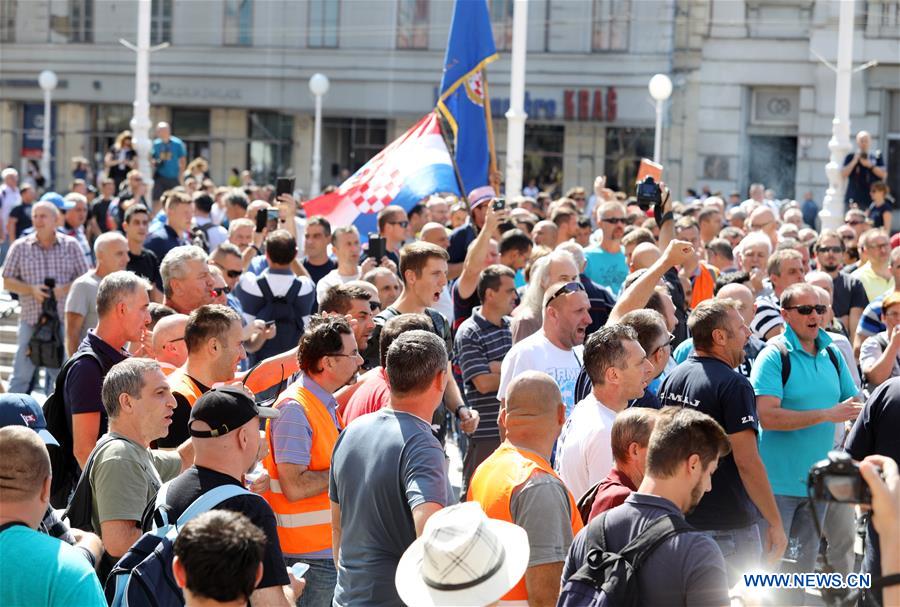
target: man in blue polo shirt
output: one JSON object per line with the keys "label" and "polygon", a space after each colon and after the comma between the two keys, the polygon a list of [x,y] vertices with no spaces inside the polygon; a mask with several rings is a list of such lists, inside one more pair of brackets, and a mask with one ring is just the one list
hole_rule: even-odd
{"label": "man in blue polo shirt", "polygon": [[[820,304],[815,290],[810,284],[801,283],[789,286],[782,294],[780,303],[786,326],[784,334],[772,339],[759,355],[751,373],[759,418],[763,431],[760,442],[760,453],[765,464],[789,543],[786,558],[797,560],[797,572],[813,571],[819,540],[809,510],[806,482],[809,469],[816,461],[823,459],[834,444],[836,425],[854,419],[861,409],[861,404],[856,398],[857,390],[843,357],[831,343],[831,339],[820,327],[820,318],[827,310]],[[782,349],[787,353],[791,371],[783,382]]]}
{"label": "man in blue polo shirt", "polygon": [[152,157],[154,168],[154,174],[153,201],[156,202],[164,192],[181,184],[183,174],[185,170],[187,154],[185,144],[178,137],[172,136],[169,124],[165,122],[159,122],[156,129],[157,137],[153,142]]}

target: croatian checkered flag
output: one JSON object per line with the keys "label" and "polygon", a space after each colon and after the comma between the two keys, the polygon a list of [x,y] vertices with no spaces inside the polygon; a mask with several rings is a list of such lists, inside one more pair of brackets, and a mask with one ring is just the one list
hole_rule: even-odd
{"label": "croatian checkered flag", "polygon": [[460,194],[450,155],[441,133],[439,116],[433,112],[423,118],[400,137],[390,144],[339,186],[336,192],[320,196],[305,203],[304,207],[307,217],[322,215],[334,226],[356,225],[362,240],[367,240],[368,232],[377,232],[376,214],[388,205],[398,205],[407,210],[434,193],[449,193]]}

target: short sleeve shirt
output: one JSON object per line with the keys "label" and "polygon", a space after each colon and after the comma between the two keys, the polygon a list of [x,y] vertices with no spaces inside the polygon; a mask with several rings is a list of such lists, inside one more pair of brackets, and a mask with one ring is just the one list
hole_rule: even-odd
{"label": "short sleeve shirt", "polygon": [[71,428],[73,415],[88,413],[100,413],[100,424],[98,438],[107,431],[107,416],[105,408],[102,403],[101,392],[104,377],[111,367],[129,356],[125,350],[118,350],[97,336],[93,330],[89,330],[76,352],[90,351],[100,358],[101,364],[86,355],[71,366],[66,377],[63,394],[68,420]]}
{"label": "short sleeve shirt", "polygon": [[186,148],[184,143],[178,137],[170,136],[168,142],[163,142],[161,138],[154,139],[152,150],[152,158],[157,161],[156,172],[159,176],[170,179],[178,179],[180,170],[179,159],[186,157]]}
{"label": "short sleeve shirt", "polygon": [[96,301],[97,293],[101,279],[97,275],[92,271],[78,278],[73,282],[66,299],[66,312],[83,316],[83,322],[79,338],[79,343],[87,334],[88,329],[96,327],[98,320]]}
{"label": "short sleeve shirt", "polygon": [[542,371],[553,377],[560,389],[568,417],[575,404],[575,384],[582,365],[583,346],[579,345],[570,350],[562,350],[549,341],[541,330],[515,344],[504,358],[501,367],[501,378],[497,393],[500,400],[506,399],[506,391],[513,378],[525,370],[535,370]]}
{"label": "short sleeve shirt", "polygon": [[144,248],[138,256],[129,251],[129,260],[126,269],[148,280],[161,291],[163,290],[162,279],[159,269],[160,261],[156,254],[148,249]]}
{"label": "short sleeve shirt", "polygon": [[598,247],[593,247],[585,250],[586,265],[584,272],[588,278],[599,285],[608,288],[616,297],[620,293],[625,279],[628,274],[628,268],[625,256],[621,250],[615,253],[610,253]]}
{"label": "short sleeve shirt", "polygon": [[[848,202],[853,201],[857,203],[861,209],[867,209],[871,202],[870,190],[872,183],[878,180],[871,168],[862,166],[862,164],[858,162],[848,177],[847,190],[845,198]],[[884,167],[884,161],[880,149],[867,154],[867,158],[875,166],[882,168]],[[854,153],[850,153],[845,157],[844,166],[847,166],[853,159]]]}
{"label": "short sleeve shirt", "polygon": [[514,490],[510,498],[510,511],[512,522],[526,530],[530,549],[528,567],[545,564],[563,562],[573,539],[571,518],[572,514],[568,490],[561,480],[552,475],[542,471],[536,471],[526,482]]}
{"label": "short sleeve shirt", "polygon": [[[699,355],[695,353],[680,364],[665,378],[660,389],[659,396],[662,406],[681,406],[705,413],[717,421],[728,435],[750,430],[755,434],[759,432],[755,398],[752,386],[748,379],[718,359]],[[717,470],[713,474],[711,491],[705,494],[693,512],[687,516],[688,522],[697,529],[729,529],[745,527],[758,520],[758,511],[747,493],[736,466],[732,453],[720,458]]]}
{"label": "short sleeve shirt", "polygon": [[470,220],[463,225],[458,227],[453,230],[450,235],[450,245],[448,249],[449,259],[449,263],[453,264],[460,263],[464,263],[469,244],[477,238],[477,233]]}
{"label": "short sleeve shirt", "polygon": [[[835,317],[839,318],[844,316],[849,315],[851,308],[865,308],[869,302],[864,286],[859,280],[843,272],[838,272],[838,276],[833,279],[834,292],[832,305]],[[850,327],[845,327],[848,331]]]}
{"label": "short sleeve shirt", "polygon": [[784,326],[784,322],[781,312],[780,306],[772,297],[761,296],[756,299],[756,313],[750,325],[753,335],[759,339],[765,341],[767,333],[776,328]]}
{"label": "short sleeve shirt", "polygon": [[[861,347],[860,352],[860,366],[863,370],[875,364],[882,355],[889,340],[888,336],[886,332],[882,332],[873,336],[866,338]],[[893,362],[891,370],[890,377],[895,377],[900,376],[900,356],[896,356]]]}

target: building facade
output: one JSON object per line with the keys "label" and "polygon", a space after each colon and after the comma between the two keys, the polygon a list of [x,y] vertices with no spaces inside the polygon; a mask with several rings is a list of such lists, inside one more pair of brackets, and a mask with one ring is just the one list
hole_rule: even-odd
{"label": "building facade", "polygon": [[[640,158],[652,156],[655,109],[646,87],[653,73],[669,73],[675,85],[664,119],[663,159],[666,180],[678,191],[708,184],[713,190],[745,192],[750,182],[761,181],[784,197],[798,197],[809,190],[820,200],[827,186],[825,174],[834,103],[834,74],[821,60],[836,62],[838,3],[831,0],[535,0],[529,1],[526,82],[525,183],[590,186],[595,175],[606,174],[612,186],[628,190]],[[260,177],[296,174],[299,188],[309,189],[314,101],[307,82],[316,71],[328,75],[332,86],[324,98],[322,184],[338,183],[434,106],[453,5],[450,1],[404,0],[152,0],[152,42],[170,45],[151,55],[150,101],[152,121],[167,120],[188,146],[190,156],[206,156],[213,180],[222,184],[232,168],[249,168]],[[43,106],[37,75],[42,69],[54,69],[60,82],[53,94],[54,176],[57,187],[67,187],[71,157],[85,156],[97,167],[118,132],[128,127],[134,96],[134,54],[117,41],[136,39],[137,7],[135,0],[0,0],[0,164],[27,168],[29,159],[40,155]],[[896,192],[900,173],[900,0],[858,0],[854,47],[855,63],[879,62],[853,76],[851,129],[867,129],[885,156]],[[513,0],[488,0],[500,59],[489,66],[488,76],[499,167],[504,165]]]}

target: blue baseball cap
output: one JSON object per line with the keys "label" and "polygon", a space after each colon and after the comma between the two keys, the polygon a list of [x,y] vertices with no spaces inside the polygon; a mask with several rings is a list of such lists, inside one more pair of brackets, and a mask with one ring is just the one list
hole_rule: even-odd
{"label": "blue baseball cap", "polygon": [[47,201],[53,203],[59,210],[65,210],[66,202],[62,195],[56,192],[51,191],[43,194],[39,201]]}
{"label": "blue baseball cap", "polygon": [[13,426],[26,426],[35,431],[47,445],[59,446],[58,442],[46,428],[47,424],[41,408],[33,397],[26,394],[8,393],[0,395],[0,427]]}

